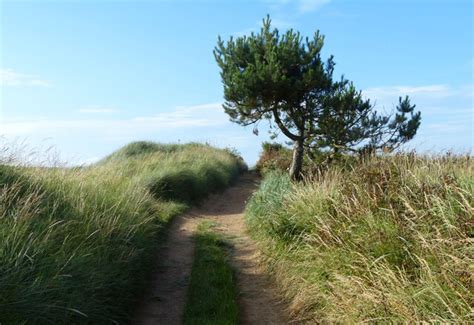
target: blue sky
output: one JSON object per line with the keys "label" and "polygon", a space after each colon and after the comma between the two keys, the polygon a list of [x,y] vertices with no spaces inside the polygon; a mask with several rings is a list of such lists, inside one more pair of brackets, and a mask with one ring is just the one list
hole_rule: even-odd
{"label": "blue sky", "polygon": [[473,11],[471,1],[407,1],[270,0],[254,1],[89,1],[0,1],[0,134],[6,142],[26,142],[31,147],[55,147],[62,159],[74,163],[92,162],[133,140],[150,140],[164,142],[205,141],[221,147],[230,146],[237,148],[251,165],[257,158],[262,141],[269,140],[265,132],[256,137],[251,129],[231,124],[221,108],[222,90],[218,68],[211,53],[219,35],[225,38],[247,34],[258,30],[263,16],[270,14],[276,27],[284,30],[291,27],[309,36],[319,29],[326,37],[324,55],[333,54],[337,63],[336,75],[343,74],[369,97],[375,100],[380,110],[392,111],[399,95],[409,94],[422,112],[422,125],[416,138],[408,146],[424,152],[451,150],[464,153],[473,147],[474,94]]}

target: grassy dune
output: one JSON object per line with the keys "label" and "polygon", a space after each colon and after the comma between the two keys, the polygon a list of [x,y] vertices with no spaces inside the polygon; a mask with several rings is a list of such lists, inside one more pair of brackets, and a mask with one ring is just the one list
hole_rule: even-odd
{"label": "grassy dune", "polygon": [[471,307],[474,303],[473,285],[474,245],[474,165],[471,157],[451,157],[424,158],[413,155],[401,155],[393,157],[377,158],[345,170],[336,167],[325,174],[301,184],[292,184],[286,175],[272,174],[265,179],[247,207],[247,220],[249,228],[267,257],[266,265],[289,300],[294,318],[311,323],[354,322],[412,322],[425,321],[466,323],[474,320]]}
{"label": "grassy dune", "polygon": [[227,186],[245,166],[241,160],[229,152],[198,144],[168,145],[141,142],[131,144],[92,166],[72,169],[14,167],[0,164],[0,324],[40,323],[106,323],[126,321],[136,298],[152,265],[153,250],[162,228],[175,215],[183,211],[190,204],[202,198],[212,191]]}

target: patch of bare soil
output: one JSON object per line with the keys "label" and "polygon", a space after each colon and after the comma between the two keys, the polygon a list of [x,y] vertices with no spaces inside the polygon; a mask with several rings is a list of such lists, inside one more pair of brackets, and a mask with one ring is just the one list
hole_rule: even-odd
{"label": "patch of bare soil", "polygon": [[198,223],[204,220],[214,220],[218,225],[217,230],[226,235],[232,243],[232,264],[236,271],[239,294],[240,316],[242,324],[288,324],[285,311],[286,306],[279,297],[273,284],[267,277],[259,264],[258,251],[253,240],[246,234],[244,216],[245,203],[256,188],[258,179],[254,173],[247,173],[238,180],[235,185],[229,188],[222,193],[211,195],[202,206],[193,209],[188,213],[175,219],[170,227],[167,241],[165,246],[161,248],[157,256],[157,261],[163,261],[154,276],[150,293],[141,307],[133,324],[181,324],[186,300],[186,296],[193,260],[194,247],[193,236]]}

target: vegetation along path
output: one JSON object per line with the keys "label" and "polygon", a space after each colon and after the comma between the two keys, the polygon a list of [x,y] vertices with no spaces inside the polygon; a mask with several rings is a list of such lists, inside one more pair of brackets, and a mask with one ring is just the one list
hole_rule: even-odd
{"label": "vegetation along path", "polygon": [[140,308],[134,324],[178,324],[182,323],[188,285],[193,261],[194,249],[193,235],[196,230],[198,224],[204,220],[211,220],[217,223],[216,231],[222,232],[232,242],[232,264],[235,269],[239,294],[240,319],[242,324],[287,324],[284,312],[286,308],[278,296],[270,281],[259,266],[257,249],[252,239],[246,234],[244,215],[245,203],[255,189],[258,177],[252,173],[246,173],[234,185],[222,193],[212,195],[204,204],[191,210],[186,214],[176,218],[170,228],[167,242],[161,249],[157,258],[162,262],[155,275],[150,293]]}

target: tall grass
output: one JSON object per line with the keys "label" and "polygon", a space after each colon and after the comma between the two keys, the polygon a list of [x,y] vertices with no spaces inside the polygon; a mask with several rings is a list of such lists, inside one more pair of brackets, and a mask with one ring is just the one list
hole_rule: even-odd
{"label": "tall grass", "polygon": [[272,174],[265,179],[247,207],[247,221],[249,228],[265,253],[267,267],[291,302],[291,313],[296,320],[309,323],[356,322],[449,322],[468,323],[474,320],[472,307],[474,303],[473,285],[474,245],[474,165],[471,157],[423,157],[408,154],[391,157],[377,157],[348,169],[334,168],[323,175],[299,184],[291,183],[286,175]]}
{"label": "tall grass", "polygon": [[185,145],[161,145],[149,143],[133,143],[91,167],[63,169],[59,168],[17,167],[0,164],[0,324],[40,323],[106,323],[125,322],[128,318],[136,298],[152,265],[153,251],[161,230],[171,217],[181,212],[191,203],[216,189],[226,186],[244,167],[242,161],[228,152],[197,144]]}

